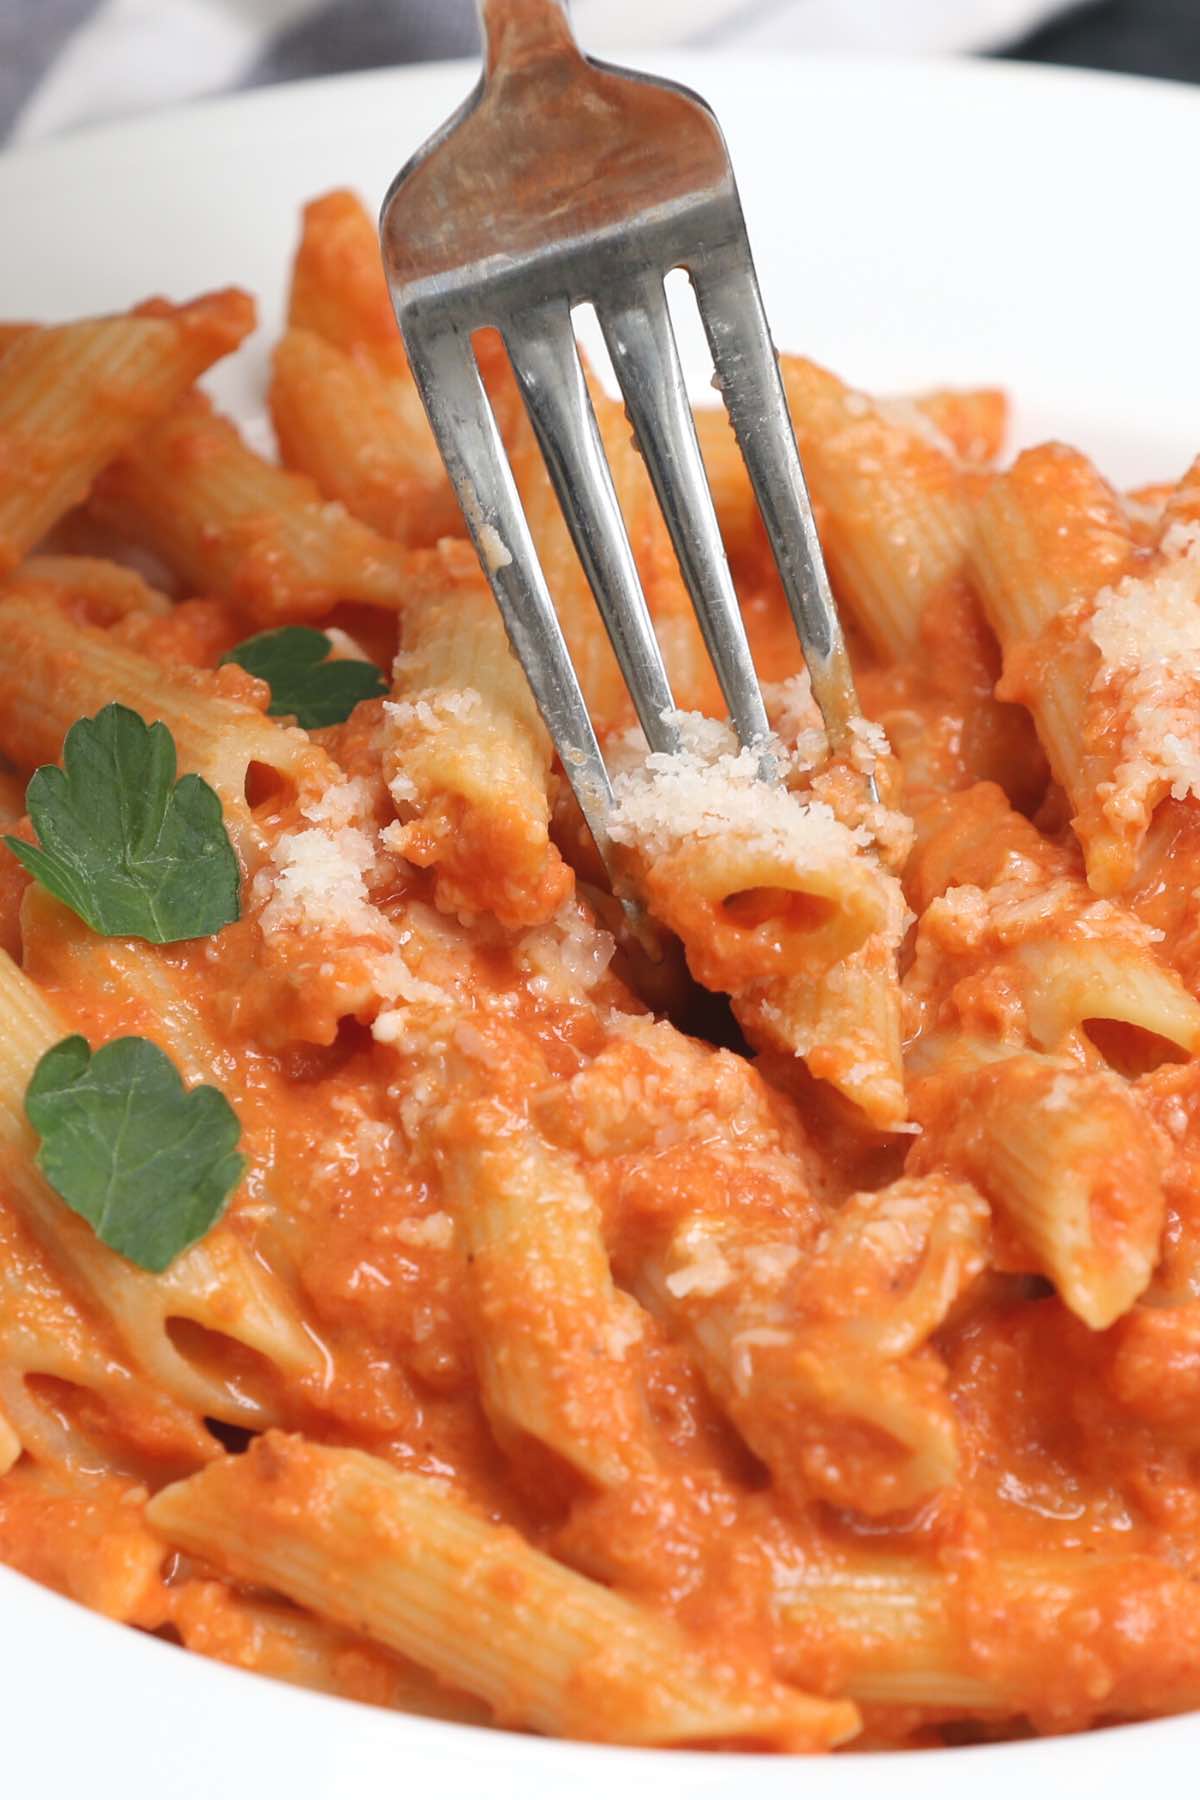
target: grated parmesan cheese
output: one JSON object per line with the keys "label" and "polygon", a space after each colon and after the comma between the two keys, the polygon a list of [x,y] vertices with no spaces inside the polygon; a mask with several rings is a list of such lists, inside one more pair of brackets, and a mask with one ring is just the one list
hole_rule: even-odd
{"label": "grated parmesan cheese", "polygon": [[859,715],[849,720],[849,729],[852,740],[850,759],[853,767],[866,776],[874,776],[879,762],[887,758],[892,751],[884,729],[879,724]]}
{"label": "grated parmesan cheese", "polygon": [[436,1211],[421,1218],[402,1220],[394,1226],[394,1234],[398,1241],[414,1247],[446,1249],[452,1244],[454,1235],[453,1221],[449,1213],[444,1211]]}
{"label": "grated parmesan cheese", "polygon": [[609,1358],[615,1361],[623,1361],[629,1351],[644,1338],[645,1316],[635,1300],[629,1295],[618,1291],[614,1294],[612,1315],[607,1319],[601,1329],[602,1347]]}
{"label": "grated parmesan cheese", "polygon": [[826,755],[826,734],[821,716],[812,693],[810,677],[806,669],[779,682],[762,684],[764,703],[774,731],[784,744],[792,746],[793,765],[806,769],[817,767]]}
{"label": "grated parmesan cheese", "polygon": [[350,826],[328,829],[317,827],[281,835],[272,846],[270,864],[255,876],[251,899],[262,906],[258,921],[266,934],[293,929],[308,931],[333,930],[349,933],[379,935],[386,922],[368,900],[364,876],[376,858],[373,845],[364,832]]}
{"label": "grated parmesan cheese", "polygon": [[531,973],[529,991],[551,998],[577,998],[593,990],[605,974],[616,948],[614,936],[595,923],[586,907],[574,896],[565,902],[551,920],[524,933],[517,944],[518,961]]}
{"label": "grated parmesan cheese", "polygon": [[441,723],[448,719],[466,721],[483,708],[483,697],[476,688],[432,688],[412,698],[399,701],[384,701],[384,715],[394,727],[399,728],[414,724],[428,731],[436,731]]}
{"label": "grated parmesan cheese", "polygon": [[734,1281],[735,1272],[721,1248],[711,1237],[701,1236],[687,1244],[690,1253],[689,1259],[665,1278],[665,1286],[676,1299],[683,1299],[693,1294],[703,1297],[713,1296]]}
{"label": "grated parmesan cheese", "polygon": [[614,841],[637,848],[651,861],[694,839],[733,837],[753,850],[780,858],[803,870],[847,860],[869,839],[864,829],[848,830],[824,802],[800,800],[785,789],[760,781],[755,751],[737,747],[729,726],[696,714],[674,714],[684,742],[678,753],[650,753],[639,766],[614,776],[615,805],[608,825]]}
{"label": "grated parmesan cheese", "polygon": [[299,808],[304,817],[315,825],[342,828],[369,817],[371,809],[371,795],[366,781],[359,777],[331,781],[320,794],[300,800]]}
{"label": "grated parmesan cheese", "polygon": [[745,1247],[743,1257],[749,1277],[757,1285],[777,1285],[786,1277],[800,1260],[801,1252],[797,1246],[783,1243],[770,1243]]}
{"label": "grated parmesan cheese", "polygon": [[791,1334],[777,1328],[764,1326],[748,1329],[736,1335],[731,1342],[731,1371],[735,1390],[744,1397],[749,1391],[753,1376],[754,1352],[756,1348],[781,1348],[793,1341]]}
{"label": "grated parmesan cheese", "polygon": [[1099,789],[1106,814],[1116,822],[1138,822],[1153,786],[1164,781],[1175,799],[1200,795],[1200,525],[1178,525],[1167,533],[1161,546],[1166,561],[1147,576],[1131,576],[1096,595],[1086,628],[1102,659],[1092,687],[1122,707],[1124,728],[1113,778]]}
{"label": "grated parmesan cheese", "polygon": [[512,564],[512,556],[496,528],[486,521],[480,524],[477,529],[479,547],[488,573],[493,574]]}

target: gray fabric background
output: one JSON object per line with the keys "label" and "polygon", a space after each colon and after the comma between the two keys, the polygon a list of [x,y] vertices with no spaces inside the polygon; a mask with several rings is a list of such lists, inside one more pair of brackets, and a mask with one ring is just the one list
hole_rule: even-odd
{"label": "gray fabric background", "polygon": [[93,11],[97,0],[0,0],[0,141],[6,136],[20,107],[54,61],[64,41]]}
{"label": "gray fabric background", "polygon": [[248,86],[327,73],[332,74],[472,53],[479,43],[473,0],[353,0],[336,0],[278,37],[251,74]]}
{"label": "gray fabric background", "polygon": [[[473,0],[326,0],[308,17],[276,37],[250,72],[247,86],[469,53],[477,43]],[[1002,52],[1008,56],[1200,81],[1200,0],[1084,0],[1076,9]],[[94,11],[99,0],[0,0],[0,141],[8,133],[19,110],[50,67],[70,33]],[[747,0],[748,9],[769,8],[775,0]]]}

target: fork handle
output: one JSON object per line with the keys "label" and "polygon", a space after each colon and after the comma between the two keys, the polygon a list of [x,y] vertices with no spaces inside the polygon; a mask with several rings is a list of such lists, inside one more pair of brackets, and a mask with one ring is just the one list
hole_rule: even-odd
{"label": "fork handle", "polygon": [[477,0],[484,41],[485,72],[489,81],[533,61],[555,54],[579,55],[568,17],[566,0]]}

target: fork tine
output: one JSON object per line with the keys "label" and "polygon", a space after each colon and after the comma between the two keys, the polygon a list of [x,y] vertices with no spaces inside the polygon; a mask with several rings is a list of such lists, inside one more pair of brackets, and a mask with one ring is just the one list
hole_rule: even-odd
{"label": "fork tine", "polygon": [[522,666],[604,864],[609,865],[608,818],[614,796],[582,692],[536,554],[494,416],[469,340],[453,325],[431,329],[423,325],[404,333],[410,364],[469,531],[505,623],[510,643]]}
{"label": "fork tine", "polygon": [[[746,746],[763,742],[770,729],[704,468],[663,285],[655,276],[622,293],[620,303],[599,302],[597,310],[625,402],[739,739]],[[764,765],[763,774],[769,779],[774,771]]]}
{"label": "fork tine", "polygon": [[688,267],[711,350],[718,381],[766,527],[831,747],[838,751],[846,746],[849,723],[858,711],[850,665],[819,542],[782,383],[748,243],[743,225],[726,246]]}
{"label": "fork tine", "polygon": [[503,337],[555,491],[651,750],[671,752],[679,748],[678,732],[668,716],[674,711],[674,700],[626,530],[578,352],[566,300],[553,300],[524,310],[502,324]]}

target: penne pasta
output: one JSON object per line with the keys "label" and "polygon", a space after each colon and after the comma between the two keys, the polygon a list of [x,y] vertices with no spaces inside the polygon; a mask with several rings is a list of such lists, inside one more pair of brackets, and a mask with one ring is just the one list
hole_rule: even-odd
{"label": "penne pasta", "polygon": [[493,914],[506,926],[536,925],[551,917],[571,893],[571,875],[549,837],[551,746],[523,673],[511,652],[495,604],[468,545],[444,543],[415,577],[395,671],[392,702],[385,706],[384,770],[400,821],[387,835],[396,851],[419,866],[434,869],[437,901],[445,910]]}
{"label": "penne pasta", "polygon": [[37,555],[25,559],[12,579],[18,591],[28,592],[30,584],[42,583],[84,610],[90,622],[107,627],[130,614],[164,617],[170,614],[173,605],[168,597],[153,587],[131,568],[101,558],[69,555]]}
{"label": "penne pasta", "polygon": [[158,308],[154,316],[115,317],[25,332],[9,347],[0,370],[0,448],[6,477],[0,497],[0,577],[9,571],[69,509],[85,498],[96,475],[155,419],[162,416],[207,367],[236,347],[254,325],[254,308],[247,295],[232,291],[206,296],[184,308]]}
{"label": "penne pasta", "polygon": [[876,650],[887,658],[910,656],[916,650],[922,613],[932,602],[964,581],[972,508],[964,479],[953,457],[931,440],[922,420],[899,419],[814,364],[786,355],[780,365],[807,482],[824,516],[823,546],[837,591]]}
{"label": "penne pasta", "polygon": [[407,561],[403,548],[349,515],[338,502],[325,500],[310,479],[267,462],[245,445],[233,423],[215,412],[204,396],[193,392],[109,468],[93,499],[92,510],[101,521],[144,543],[194,591],[227,596],[258,624],[271,625],[289,616],[320,617],[344,601],[398,611],[403,607]]}
{"label": "penne pasta", "polygon": [[483,1400],[500,1440],[518,1451],[522,1435],[537,1441],[601,1487],[611,1487],[652,1466],[650,1429],[631,1354],[645,1327],[636,1305],[613,1286],[597,1204],[570,1156],[548,1144],[530,1121],[487,1096],[486,1057],[502,1048],[479,1041],[469,1053],[449,1050],[447,1071],[458,1098],[436,1124],[436,1151],[459,1242],[469,1264],[469,1310]]}
{"label": "penne pasta", "polygon": [[802,1256],[798,1248],[741,1241],[716,1221],[691,1222],[671,1245],[662,1266],[648,1264],[645,1279],[654,1305],[685,1319],[712,1388],[750,1445],[797,1501],[815,1496],[869,1515],[887,1515],[916,1505],[954,1480],[959,1463],[956,1436],[938,1358],[924,1347],[957,1296],[984,1266],[986,1209],[972,1187],[935,1178],[901,1180],[877,1194],[853,1197]]}
{"label": "penne pasta", "polygon": [[[1035,1649],[1037,1611],[1046,1606],[1092,1633],[1107,1619],[1134,1605],[1149,1622],[1181,1608],[1188,1621],[1161,1700],[1169,1711],[1194,1706],[1198,1669],[1190,1620],[1193,1604],[1183,1575],[1149,1555],[1127,1560],[1075,1548],[1040,1554],[1014,1554],[987,1568],[931,1568],[915,1559],[874,1557],[783,1576],[778,1600],[797,1649],[837,1659],[848,1687],[862,1706],[917,1707],[936,1715],[966,1710],[986,1719],[1033,1717],[1042,1729],[1073,1729],[1081,1714],[1065,1693],[1062,1669],[1041,1664]],[[1104,1676],[1107,1717],[1135,1716],[1144,1701],[1144,1677],[1135,1647],[1130,1644],[1106,1656]],[[979,1654],[986,1620],[1004,1613],[1008,1623],[1004,1653],[998,1657]]]}
{"label": "penne pasta", "polygon": [[[1195,580],[1185,525],[1148,566],[1117,497],[1086,460],[1060,445],[1024,453],[1008,474],[997,478],[979,506],[972,560],[985,606],[1005,652],[1002,696],[1028,705],[1056,778],[1069,796],[1091,886],[1102,895],[1116,894],[1129,885],[1154,809],[1168,793],[1188,791],[1189,765],[1172,751],[1195,703],[1188,672],[1176,672],[1155,645],[1173,608],[1180,615],[1175,628],[1187,632],[1190,586]],[[1147,622],[1132,637],[1124,621],[1129,612]]]}
{"label": "penne pasta", "polygon": [[403,351],[384,277],[375,225],[360,199],[348,190],[339,188],[310,201],[303,210],[301,235],[292,269],[288,308],[288,326],[316,334],[345,351],[363,345],[387,351],[403,362]]}
{"label": "penne pasta", "polygon": [[12,1426],[0,1412],[0,1476],[6,1475],[14,1467],[22,1452],[22,1444]]}
{"label": "penne pasta", "polygon": [[975,1182],[1011,1233],[1017,1267],[1031,1267],[1049,1279],[1072,1312],[1094,1330],[1102,1331],[1127,1312],[1148,1286],[1158,1255],[1165,1217],[1161,1154],[1153,1130],[1126,1086],[1112,1073],[1086,1071],[1056,1059],[1029,1053],[997,1056],[992,1050],[965,1079],[962,1059],[955,1087],[967,1104],[949,1116],[944,1089],[931,1077],[927,1093],[914,1099],[914,1112],[926,1128],[907,1164],[913,1173],[946,1168]]}
{"label": "penne pasta", "polygon": [[[235,670],[213,674],[182,669],[169,671],[104,632],[79,625],[67,611],[48,603],[44,590],[14,581],[0,592],[0,627],[15,655],[0,671],[0,750],[28,770],[40,762],[57,760],[69,726],[115,700],[149,720],[161,721],[170,729],[183,768],[202,773],[219,795],[235,840],[245,856],[252,856],[262,837],[252,822],[246,785],[256,765],[300,789],[328,781],[328,762],[305,735],[278,726],[247,700],[248,682]],[[80,643],[86,644],[86,659],[77,653]]]}
{"label": "penne pasta", "polygon": [[251,1673],[459,1728],[534,1732],[612,1744],[751,1751],[909,1750],[1112,1724],[1200,1705],[1195,1519],[1200,1498],[1200,461],[1178,480],[1118,495],[1077,451],[1044,444],[999,473],[1008,402],[987,387],[873,399],[800,357],[782,371],[864,709],[831,756],[747,474],[723,410],[698,411],[697,429],[773,735],[745,748],[731,730],[665,524],[620,403],[583,375],[672,690],[677,753],[648,751],[498,328],[474,333],[473,352],[610,774],[614,883],[589,837],[457,510],[398,334],[369,212],[340,189],[306,208],[268,396],[283,461],[259,454],[195,383],[252,325],[252,303],[233,291],[64,326],[0,325],[0,1374],[0,1562],[127,1625]]}
{"label": "penne pasta", "polygon": [[462,516],[430,433],[421,420],[402,416],[381,385],[376,368],[314,333],[293,328],[282,339],[275,352],[270,393],[271,415],[284,464],[314,481],[325,499],[343,504],[349,513],[379,533],[407,545],[431,545],[444,536],[462,534]]}
{"label": "penne pasta", "polygon": [[812,1077],[826,1082],[853,1104],[873,1127],[886,1131],[902,1126],[907,1118],[902,1055],[902,996],[897,964],[900,919],[889,929],[878,930],[816,980],[807,974],[753,985],[734,1000],[735,1013],[751,1041],[764,1049],[802,1058]]}
{"label": "penne pasta", "polygon": [[479,1725],[490,1723],[490,1712],[482,1703],[442,1685],[413,1664],[374,1645],[356,1633],[342,1630],[285,1604],[233,1594],[220,1582],[194,1579],[165,1593],[162,1623],[177,1632],[185,1647],[223,1662],[309,1690],[429,1718]]}
{"label": "penne pasta", "polygon": [[1001,453],[1009,423],[1009,404],[1005,391],[995,388],[938,388],[914,395],[910,403],[937,433],[952,446],[954,453],[966,464],[981,468],[993,463]]}
{"label": "penne pasta", "polygon": [[[1113,902],[1095,900],[1072,853],[1057,848],[1010,808],[998,788],[983,784],[922,814],[919,847],[906,876],[909,894],[922,916],[907,985],[910,997],[943,1032],[947,1026],[946,996],[969,1032],[987,1018],[1002,1038],[1053,1053],[1088,1054],[1083,1035],[1098,1026],[1130,1027],[1189,1054],[1200,1041],[1200,1006],[1156,953],[1154,935],[1132,913]],[[1106,1031],[1105,1040],[1119,1057],[1122,1043],[1131,1055],[1136,1044]]]}
{"label": "penne pasta", "polygon": [[[854,1734],[854,1708],[714,1669],[666,1621],[656,1624],[637,1607],[528,1547],[516,1534],[485,1521],[458,1504],[442,1483],[397,1472],[359,1451],[326,1449],[276,1435],[263,1439],[247,1456],[226,1460],[207,1475],[164,1491],[151,1502],[146,1516],[167,1542],[213,1559],[232,1573],[355,1625],[450,1682],[486,1700],[500,1719],[567,1736],[596,1735],[627,1743],[757,1742],[799,1748],[822,1747]],[[472,1607],[478,1629],[467,1639],[449,1625],[449,1615],[466,1600]],[[302,1481],[310,1503],[300,1510],[280,1500],[283,1476]]]}
{"label": "penne pasta", "polygon": [[181,1257],[163,1276],[149,1276],[103,1245],[80,1219],[66,1210],[35,1168],[36,1139],[24,1115],[24,1093],[39,1056],[68,1034],[31,981],[5,957],[0,960],[0,1121],[11,1195],[22,1217],[99,1307],[138,1364],[174,1399],[232,1423],[261,1424],[274,1417],[269,1387],[245,1378],[228,1346],[241,1347],[292,1376],[321,1369],[321,1350],[281,1290],[229,1230],[217,1230]]}
{"label": "penne pasta", "polygon": [[629,872],[654,912],[683,940],[692,972],[704,985],[736,995],[766,978],[819,975],[860,949],[895,913],[896,889],[889,877],[863,850],[862,836],[841,823],[828,804],[760,782],[754,753],[737,749],[728,727],[680,717],[685,746],[676,754],[651,755],[617,778],[609,835],[623,848]]}

